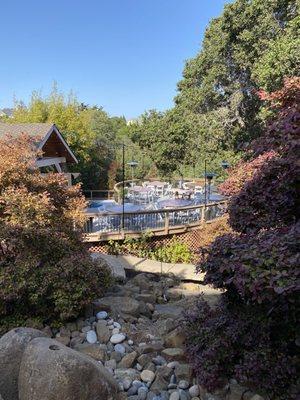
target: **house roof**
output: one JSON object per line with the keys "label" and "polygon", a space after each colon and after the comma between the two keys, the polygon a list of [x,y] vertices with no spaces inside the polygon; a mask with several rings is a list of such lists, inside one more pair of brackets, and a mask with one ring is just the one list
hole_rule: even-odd
{"label": "house roof", "polygon": [[69,154],[73,162],[79,163],[75,156],[58,129],[55,124],[49,123],[17,123],[19,124],[11,123],[6,123],[0,122],[0,137],[8,134],[17,137],[23,133],[27,134],[32,137],[37,137],[38,139],[36,143],[38,148],[43,150],[43,148],[53,133],[57,135]]}

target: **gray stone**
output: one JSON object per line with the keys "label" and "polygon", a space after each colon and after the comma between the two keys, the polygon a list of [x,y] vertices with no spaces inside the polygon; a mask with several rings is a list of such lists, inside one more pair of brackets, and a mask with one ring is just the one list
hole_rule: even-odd
{"label": "gray stone", "polygon": [[115,315],[124,314],[128,314],[132,316],[139,316],[139,302],[134,299],[129,297],[113,296],[109,296],[100,299],[94,302],[94,309],[99,310],[112,311]]}
{"label": "gray stone", "polygon": [[94,330],[89,330],[86,334],[86,338],[87,342],[91,344],[95,344],[97,341],[97,336]]}
{"label": "gray stone", "polygon": [[134,380],[139,380],[140,378],[140,374],[136,369],[130,368],[117,368],[114,373],[116,378],[123,381],[126,377],[127,378],[131,379],[131,383]]}
{"label": "gray stone", "polygon": [[82,343],[75,346],[74,349],[75,350],[79,352],[89,356],[98,361],[106,362],[107,358],[106,346],[101,345],[97,344]]}
{"label": "gray stone", "polygon": [[180,400],[180,396],[178,391],[176,391],[172,393],[171,394],[169,398],[169,400]]}
{"label": "gray stone", "polygon": [[132,383],[132,379],[128,377],[126,377],[122,382],[122,383],[124,390],[126,390],[127,391],[130,387]]}
{"label": "gray stone", "polygon": [[97,319],[101,320],[105,320],[108,316],[108,313],[105,311],[101,311],[96,314]]}
{"label": "gray stone", "polygon": [[152,283],[150,279],[150,276],[144,273],[141,273],[137,275],[130,281],[135,285],[138,286],[143,290],[150,290],[152,286]]}
{"label": "gray stone", "polygon": [[190,400],[190,396],[189,393],[181,389],[179,391],[180,396],[180,400]]}
{"label": "gray stone", "polygon": [[185,380],[190,381],[192,374],[192,370],[189,364],[180,364],[175,367],[175,373],[178,380]]}
{"label": "gray stone", "polygon": [[5,400],[16,400],[18,397],[18,378],[21,361],[25,349],[32,339],[39,337],[46,337],[46,334],[35,329],[29,328],[16,328],[3,335],[0,339],[0,392]]}
{"label": "gray stone", "polygon": [[111,335],[108,326],[101,323],[103,321],[96,323],[96,330],[98,339],[100,343],[107,343],[109,340]]}
{"label": "gray stone", "polygon": [[138,355],[136,351],[133,351],[133,352],[126,354],[122,359],[119,364],[119,368],[131,368],[135,362],[135,359],[136,361]]}
{"label": "gray stone", "polygon": [[179,362],[177,361],[171,361],[173,362],[169,362],[167,365],[168,367],[173,369],[179,365]]}
{"label": "gray stone", "polygon": [[178,384],[178,387],[181,389],[187,389],[189,386],[189,382],[185,380],[180,380]]}
{"label": "gray stone", "polygon": [[164,348],[161,342],[152,342],[154,343],[142,344],[140,345],[137,350],[140,354],[144,354],[158,352],[162,350]]}
{"label": "gray stone", "polygon": [[132,386],[128,389],[127,396],[131,396],[136,395],[138,391],[138,387],[136,385],[132,384]]}
{"label": "gray stone", "polygon": [[182,348],[186,339],[186,336],[182,328],[179,327],[174,330],[168,333],[165,337],[165,346],[167,347]]}
{"label": "gray stone", "polygon": [[141,379],[145,382],[153,382],[153,381],[155,377],[155,373],[150,370],[143,370],[141,373]]}
{"label": "gray stone", "polygon": [[185,355],[183,349],[179,348],[167,348],[162,351],[162,355],[169,361],[178,361],[183,360],[185,359]]}
{"label": "gray stone", "polygon": [[189,388],[189,393],[192,398],[197,397],[198,397],[200,393],[199,388],[199,386],[198,385],[194,385]]}
{"label": "gray stone", "polygon": [[117,360],[111,359],[107,361],[106,360],[104,365],[107,369],[108,368],[112,370],[116,369],[117,365],[116,361]]}
{"label": "gray stone", "polygon": [[88,400],[92,399],[99,400],[108,400],[117,397],[117,383],[104,367],[89,357],[64,346],[54,340],[46,338],[34,338],[26,348],[22,358],[19,376],[19,400],[40,400],[42,395],[43,400],[61,399],[75,399]]}
{"label": "gray stone", "polygon": [[121,355],[125,354],[126,350],[124,346],[125,345],[120,344],[116,344],[114,347],[114,351],[115,351],[121,354]]}
{"label": "gray stone", "polygon": [[110,339],[110,342],[114,344],[118,344],[123,342],[126,338],[126,336],[125,335],[121,333],[116,333],[118,334],[113,334]]}
{"label": "gray stone", "polygon": [[117,364],[120,360],[121,362],[122,356],[122,354],[120,352],[114,351],[110,354],[110,359],[112,359],[116,360]]}
{"label": "gray stone", "polygon": [[139,388],[138,391],[138,400],[146,400],[148,391],[148,388],[143,386]]}
{"label": "gray stone", "polygon": [[184,310],[183,307],[173,306],[175,305],[161,304],[157,304],[155,307],[155,317],[158,318],[167,318],[178,319],[182,317],[182,314]]}
{"label": "gray stone", "polygon": [[152,391],[157,394],[158,394],[163,390],[167,390],[169,382],[161,376],[157,375],[154,381],[151,386],[151,391]]}
{"label": "gray stone", "polygon": [[162,365],[166,364],[166,360],[161,356],[159,355],[155,357],[152,360],[152,362],[156,365]]}

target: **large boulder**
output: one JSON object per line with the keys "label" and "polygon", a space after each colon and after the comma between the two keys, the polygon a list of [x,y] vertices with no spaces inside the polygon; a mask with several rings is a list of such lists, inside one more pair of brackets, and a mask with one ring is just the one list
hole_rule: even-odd
{"label": "large boulder", "polygon": [[54,340],[47,338],[37,338],[32,340],[26,348],[21,363],[19,374],[19,400],[54,400],[58,399],[71,400],[112,400],[117,399],[117,384],[112,375],[99,363],[86,355],[75,351],[65,346]]}
{"label": "large boulder", "polygon": [[134,316],[139,316],[140,310],[138,301],[134,299],[129,297],[115,296],[108,296],[100,299],[94,302],[94,308],[96,312],[101,311],[108,311],[116,315],[120,315],[124,314]]}
{"label": "large boulder", "polygon": [[34,338],[46,336],[46,334],[38,330],[30,328],[16,328],[3,335],[0,339],[0,392],[4,400],[14,400],[18,399],[18,378],[21,360],[25,349],[28,344]]}

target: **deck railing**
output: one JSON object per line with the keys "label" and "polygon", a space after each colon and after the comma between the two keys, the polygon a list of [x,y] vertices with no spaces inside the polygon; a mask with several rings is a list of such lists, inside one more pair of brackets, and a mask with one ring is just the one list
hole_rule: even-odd
{"label": "deck railing", "polygon": [[223,215],[226,210],[227,201],[219,201],[205,205],[204,204],[171,209],[155,210],[145,210],[137,212],[113,213],[86,213],[87,219],[85,226],[85,233],[87,237],[97,237],[99,241],[101,238],[116,234],[137,234],[148,230],[161,235],[170,233],[179,228],[185,230],[189,228],[194,228],[205,222],[208,222]]}
{"label": "deck railing", "polygon": [[115,194],[114,190],[84,190],[83,193],[87,200],[96,200],[113,199]]}

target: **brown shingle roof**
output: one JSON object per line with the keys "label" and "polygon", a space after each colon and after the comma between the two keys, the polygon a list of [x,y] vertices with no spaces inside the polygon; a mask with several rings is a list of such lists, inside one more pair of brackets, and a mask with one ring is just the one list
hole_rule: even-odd
{"label": "brown shingle roof", "polygon": [[39,137],[44,138],[49,131],[50,131],[54,124],[50,123],[17,123],[19,124],[11,123],[4,123],[0,122],[0,137],[6,134],[9,134],[13,136],[18,136],[22,134],[23,133],[25,133],[33,137]]}

